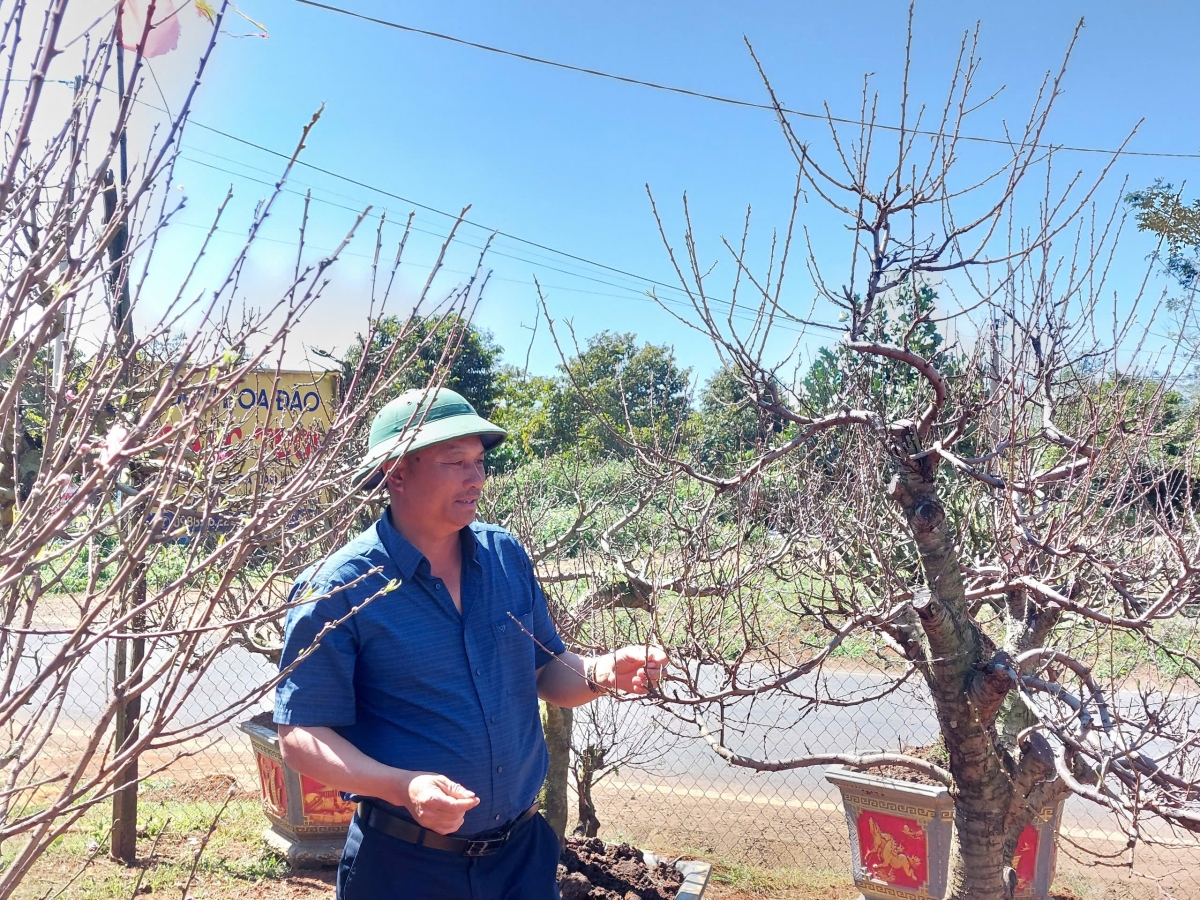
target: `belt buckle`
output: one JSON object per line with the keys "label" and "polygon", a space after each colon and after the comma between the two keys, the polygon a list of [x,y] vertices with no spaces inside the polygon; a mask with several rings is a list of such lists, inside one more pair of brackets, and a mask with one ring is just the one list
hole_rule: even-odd
{"label": "belt buckle", "polygon": [[502,841],[488,840],[469,840],[466,847],[463,852],[463,856],[476,857],[486,855],[493,851],[495,845],[502,843]]}

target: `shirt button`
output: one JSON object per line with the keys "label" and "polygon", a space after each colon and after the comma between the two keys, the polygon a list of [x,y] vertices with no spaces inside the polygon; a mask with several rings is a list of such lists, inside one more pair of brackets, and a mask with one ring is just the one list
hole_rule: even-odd
{"label": "shirt button", "polygon": [[498,814],[494,816],[494,820],[497,821],[501,820],[500,819],[500,814],[499,816]]}
{"label": "shirt button", "polygon": [[490,721],[492,724],[496,723],[496,716],[492,716],[490,719]]}
{"label": "shirt button", "polygon": [[503,771],[503,767],[502,765],[497,767],[497,773],[502,773]]}
{"label": "shirt button", "polygon": [[443,589],[443,584],[439,582],[437,582],[435,587],[439,591]]}
{"label": "shirt button", "polygon": [[478,667],[475,671],[476,676],[481,676],[482,674],[482,669]]}

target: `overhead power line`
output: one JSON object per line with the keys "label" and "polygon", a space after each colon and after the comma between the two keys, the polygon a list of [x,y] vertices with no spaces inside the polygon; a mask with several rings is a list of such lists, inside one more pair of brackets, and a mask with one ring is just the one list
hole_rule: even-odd
{"label": "overhead power line", "polygon": [[[686,292],[677,286],[568,252],[463,218],[464,223],[525,245],[549,252],[559,256],[686,296]],[[455,220],[460,219],[459,215],[407,198],[386,189],[343,175],[332,170],[296,159],[295,164],[430,212]],[[292,160],[292,154],[284,153],[189,118],[189,124],[285,160]],[[845,327],[811,320],[788,316],[791,321],[799,325],[818,328],[841,334],[845,332]],[[545,267],[562,274],[594,281],[600,280],[517,257],[510,257],[520,261]],[[493,250],[496,255],[509,256],[503,253]],[[668,301],[676,304],[681,301]],[[615,286],[608,282],[599,282]]]}
{"label": "overhead power line", "polygon": [[[526,263],[544,269],[606,286],[637,293],[640,289],[578,272],[574,272],[539,261],[516,255],[492,247],[488,251],[489,255]],[[248,181],[269,187],[275,187],[276,183],[181,154],[180,159],[191,164],[238,177]],[[312,200],[335,208],[354,213],[362,213],[362,208],[331,200],[313,193]],[[404,228],[442,240],[447,238],[449,234],[413,225],[406,226],[399,222],[392,222],[397,228]],[[239,161],[198,148],[189,148],[225,161],[261,172],[265,171]],[[458,238],[457,242],[473,249],[484,250],[484,245]],[[282,188],[282,192],[304,198],[306,192],[291,188]],[[373,214],[372,218],[379,219],[378,214]]]}
{"label": "overhead power line", "polygon": [[[536,265],[544,265],[546,261],[561,265],[572,265],[577,271],[565,272],[571,276],[619,287],[623,290],[639,292],[644,291],[644,282],[630,280],[634,286],[601,281],[592,274],[583,274],[589,270],[581,264],[576,265],[561,258],[561,254],[536,252],[532,250],[524,250],[525,255],[508,257]],[[338,192],[324,186],[300,179],[293,174],[288,179],[289,184],[309,188],[326,196],[340,199],[354,205],[333,202],[314,195],[314,199],[357,214],[363,211],[360,197]],[[181,148],[201,153],[206,156],[250,170],[274,179],[269,184],[273,185],[279,174],[277,170],[253,165],[238,157],[223,155],[190,142],[181,142]],[[448,230],[435,232],[414,227],[415,231],[444,238],[448,236]],[[458,239],[461,244],[482,250],[482,246]],[[429,218],[420,217],[414,221],[433,224]],[[302,197],[304,192],[290,191]],[[181,156],[185,160],[190,158]]]}
{"label": "overhead power line", "polygon": [[[487,254],[526,263],[537,268],[628,292],[624,295],[586,290],[558,285],[543,285],[547,288],[584,294],[651,303],[648,296],[634,288],[578,272],[573,272],[542,262],[505,252],[492,247]],[[787,316],[774,327],[800,334],[804,327],[816,327],[841,334],[846,331],[845,327]],[[268,187],[275,187],[277,183],[187,156],[181,155],[180,159],[184,162],[227,174]],[[755,322],[758,318],[755,310],[742,307],[732,307],[728,301],[710,301],[719,309],[742,321]],[[310,193],[312,201],[351,212],[361,212],[360,208],[351,206]],[[657,302],[687,309],[692,308],[689,301],[667,297],[658,297]],[[409,225],[412,231],[444,240],[447,234]],[[191,148],[226,161],[262,172],[253,166],[197,148]],[[495,276],[497,281],[506,281],[532,287],[536,282]],[[280,188],[285,193],[301,197],[306,196],[305,192],[290,188]],[[272,242],[299,247],[298,242],[270,238]],[[459,242],[474,249],[482,250],[484,245],[476,245],[459,238]],[[195,223],[185,223],[190,227],[198,228],[207,227]],[[215,229],[219,232],[240,235],[238,232]],[[373,258],[369,255],[349,253],[366,258]],[[407,227],[394,222],[395,227]],[[453,270],[460,274],[470,273]]]}
{"label": "overhead power line", "polygon": [[[492,234],[554,255],[583,265],[592,267],[687,297],[687,292],[678,286],[615,266],[610,265],[505,231],[412,199],[386,189],[295,157],[294,164],[434,214],[478,228]],[[187,121],[190,126],[209,132],[283,160],[293,160],[294,153],[280,151],[200,121],[189,115]],[[637,289],[624,285],[620,285],[580,273],[557,268],[544,263],[504,253],[493,248],[491,254],[513,259],[569,276],[632,292]],[[845,332],[845,327],[787,315],[788,320],[797,325],[817,328],[840,334]],[[196,160],[187,161],[254,181],[260,180]],[[169,116],[168,111],[150,102],[135,97],[135,102]],[[657,301],[686,306],[691,301],[658,297]],[[74,87],[74,81],[47,78],[46,82]],[[321,200],[326,204],[341,206],[328,200]],[[274,182],[259,182],[272,187]],[[227,158],[226,161],[247,165]]]}
{"label": "overhead power line", "polygon": [[[663,289],[679,293],[685,293],[679,286],[601,262],[502,230],[399,194],[393,191],[309,162],[301,158],[295,158],[296,165],[431,213],[478,228],[492,234],[589,266],[597,268]],[[293,160],[294,153],[280,151],[208,124],[189,115],[187,121],[189,126],[203,130],[286,161]],[[169,116],[169,111],[148,101],[135,97],[135,102]],[[46,79],[46,83],[74,87],[74,82],[62,79]],[[102,87],[106,91],[112,88]]]}
{"label": "overhead power line", "polygon": [[[519,243],[654,286],[681,293],[680,287],[630,271],[603,263],[495,228],[445,210],[406,197],[389,190],[297,158],[295,164],[333,178],[396,200],[408,205],[454,220],[462,219],[464,223]],[[282,152],[203,123],[189,117],[189,124],[284,160],[291,160],[294,154]]]}
{"label": "overhead power line", "polygon": [[[300,4],[392,29],[432,38],[531,63],[637,86],[738,107],[782,113],[793,116],[847,125],[862,126],[861,120],[835,116],[825,113],[798,110],[700,91],[641,79],[540,57],[368,15],[315,0],[293,0]],[[1162,158],[1200,159],[1200,153],[1166,152],[1120,150],[1055,144],[1031,144],[1036,149],[1096,154]],[[873,128],[908,134],[916,134],[1011,147],[1014,142],[1010,139],[960,134],[874,123]]]}

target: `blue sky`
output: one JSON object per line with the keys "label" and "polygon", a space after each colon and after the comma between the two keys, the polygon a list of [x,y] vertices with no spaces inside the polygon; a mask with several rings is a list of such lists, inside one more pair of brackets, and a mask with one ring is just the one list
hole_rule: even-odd
{"label": "blue sky", "polygon": [[[738,235],[747,204],[752,205],[759,250],[785,219],[796,172],[772,115],[555,70],[361,22],[286,0],[240,0],[243,12],[267,25],[270,39],[225,39],[199,95],[194,119],[266,146],[288,150],[315,109],[326,109],[303,157],[309,162],[439,209],[455,211],[470,203],[473,222],[667,283],[675,281],[646,198],[649,183],[675,239],[681,235],[680,197],[687,192],[702,256],[728,269],[718,238]],[[867,72],[880,93],[880,121],[894,121],[908,5],[884,0],[843,3],[454,3],[335,0],[355,11],[555,60],[753,101],[766,97],[742,39],[750,39],[783,101],[793,108],[856,116]],[[1200,120],[1193,113],[1200,61],[1170,36],[1196,34],[1200,4],[1181,2],[975,3],[923,1],[917,4],[912,93],[919,102],[940,103],[963,32],[980,24],[979,93],[1003,92],[971,121],[970,133],[995,137],[1023,117],[1047,69],[1057,69],[1081,13],[1087,17],[1048,136],[1053,142],[1113,148],[1144,118],[1130,147],[1136,151],[1200,152]],[[641,297],[646,284],[498,237],[487,263],[493,273],[476,321],[493,332],[510,362],[523,362],[535,314],[534,275],[545,285],[554,318],[571,320],[582,337],[605,328],[636,331],[643,339],[674,345],[682,362],[704,376],[716,363],[710,347]],[[200,129],[190,130],[178,172],[189,202],[169,249],[181,254],[231,184],[242,224],[264,191],[280,160]],[[366,264],[374,237],[365,233],[337,270],[330,292],[301,337],[326,347],[342,347],[364,323]],[[354,217],[346,207],[374,206],[401,221],[411,208],[403,202],[303,169],[293,185],[314,192],[312,244],[331,247]],[[292,196],[281,205],[256,258],[250,289],[270,292],[291,269],[300,203]],[[1192,178],[1200,159],[1129,158],[1119,160],[1101,197],[1111,203],[1125,177],[1137,188],[1159,176],[1178,183]],[[449,220],[418,209],[415,234],[403,290],[414,292]],[[846,258],[841,224],[810,203],[801,213],[833,274]],[[1118,288],[1140,279],[1150,241],[1130,231],[1119,257]],[[448,264],[445,287],[471,269],[486,230],[468,227]],[[1103,157],[1061,153],[1057,166],[1061,175],[1095,173]],[[548,372],[558,360],[543,325],[530,357],[533,371]],[[964,148],[963,177],[983,169],[991,158],[987,149]],[[160,64],[168,96],[184,82],[185,66]],[[813,292],[798,275],[793,302],[806,312]],[[801,120],[797,125],[820,144],[823,125]],[[837,311],[818,307],[815,317],[834,322]],[[829,336],[814,332],[809,349]]]}

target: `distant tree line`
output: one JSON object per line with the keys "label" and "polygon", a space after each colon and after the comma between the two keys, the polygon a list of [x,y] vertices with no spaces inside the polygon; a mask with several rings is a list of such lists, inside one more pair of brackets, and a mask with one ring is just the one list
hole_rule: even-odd
{"label": "distant tree line", "polygon": [[[796,434],[786,412],[831,413],[850,395],[868,398],[877,410],[908,406],[916,416],[925,400],[921,378],[909,367],[894,360],[863,356],[839,344],[820,347],[796,384],[756,382],[730,365],[722,367],[695,389],[692,369],[680,366],[671,345],[640,341],[635,333],[605,330],[592,336],[549,375],[534,375],[504,361],[504,352],[491,333],[458,316],[405,319],[391,315],[372,323],[369,338],[360,333],[342,357],[323,352],[339,362],[354,402],[379,377],[393,380],[393,392],[426,385],[441,371],[443,384],[467,397],[480,413],[508,429],[511,438],[488,458],[492,472],[511,472],[536,460],[565,456],[588,463],[628,459],[634,448],[657,445],[690,458],[709,472],[730,471]],[[987,353],[976,354],[972,363],[965,349],[946,339],[935,320],[937,293],[927,285],[912,290],[904,286],[877,306],[870,325],[873,340],[907,345],[938,364],[949,379],[980,381],[967,366],[988,366]],[[1159,458],[1144,461],[1150,469],[1175,466],[1191,435],[1190,402],[1183,392],[1173,391],[1164,408],[1162,426],[1176,433]],[[1190,245],[1175,237],[1165,265],[1186,284],[1194,277],[1186,256]],[[1150,379],[1132,374],[1097,386],[1097,393],[1150,391]],[[1140,206],[1168,203],[1170,186],[1129,195]],[[984,343],[992,338],[986,333],[973,339]],[[771,414],[772,403],[784,414]],[[837,446],[823,451],[837,455]]]}

